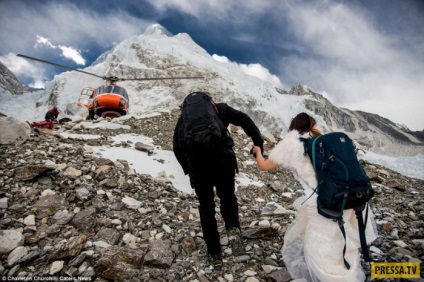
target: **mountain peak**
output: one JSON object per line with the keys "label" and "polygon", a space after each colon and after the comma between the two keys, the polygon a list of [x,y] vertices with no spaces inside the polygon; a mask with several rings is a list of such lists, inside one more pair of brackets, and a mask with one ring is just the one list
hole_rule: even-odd
{"label": "mountain peak", "polygon": [[172,36],[172,33],[171,33],[164,27],[159,24],[152,24],[146,29],[143,35],[159,35]]}

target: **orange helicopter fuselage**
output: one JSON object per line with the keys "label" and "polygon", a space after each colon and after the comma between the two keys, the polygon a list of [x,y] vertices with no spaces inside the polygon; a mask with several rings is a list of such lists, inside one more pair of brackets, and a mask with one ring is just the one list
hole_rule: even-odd
{"label": "orange helicopter fuselage", "polygon": [[96,88],[90,87],[86,87],[82,89],[78,103],[79,106],[84,106],[88,108],[92,119],[95,115],[105,117],[118,117],[127,114],[129,109],[129,98],[126,90],[122,87],[117,85],[111,84],[112,85],[107,85]]}

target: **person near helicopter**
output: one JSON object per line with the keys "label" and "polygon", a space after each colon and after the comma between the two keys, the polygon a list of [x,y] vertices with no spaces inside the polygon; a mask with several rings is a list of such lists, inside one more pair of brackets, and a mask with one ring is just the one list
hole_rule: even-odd
{"label": "person near helicopter", "polygon": [[48,111],[45,115],[45,120],[48,121],[57,121],[57,118],[59,114],[57,107],[54,107]]}

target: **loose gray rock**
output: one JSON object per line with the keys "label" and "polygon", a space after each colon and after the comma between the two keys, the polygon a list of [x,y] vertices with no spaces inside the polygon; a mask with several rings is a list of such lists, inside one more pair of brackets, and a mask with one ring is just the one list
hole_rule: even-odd
{"label": "loose gray rock", "polygon": [[11,117],[0,116],[0,145],[8,145],[13,144],[20,145],[30,138],[31,134],[31,129],[28,123],[19,120],[15,118]]}
{"label": "loose gray rock", "polygon": [[18,247],[23,245],[24,243],[24,237],[21,230],[15,229],[11,229],[9,230],[0,230],[0,254],[7,254],[11,251]]}
{"label": "loose gray rock", "polygon": [[[294,221],[295,213],[292,204],[302,193],[302,187],[289,171],[281,168],[268,172],[258,172],[252,156],[245,150],[251,146],[251,139],[239,128],[232,134],[240,172],[266,185],[261,187],[236,184],[243,241],[246,253],[235,258],[231,251],[218,207],[217,218],[225,263],[221,270],[209,268],[199,217],[197,197],[192,193],[184,193],[176,189],[169,180],[171,176],[165,170],[164,177],[156,179],[157,175],[140,174],[127,161],[99,158],[87,146],[116,146],[136,151],[131,140],[114,143],[112,137],[120,134],[141,135],[151,138],[156,146],[164,150],[172,150],[172,137],[179,110],[143,119],[131,118],[119,121],[127,126],[114,130],[97,128],[72,130],[72,126],[57,125],[56,130],[69,130],[75,134],[94,134],[102,137],[91,140],[80,138],[59,138],[53,135],[32,131],[29,138],[22,144],[0,145],[0,199],[8,199],[0,201],[0,252],[0,272],[8,275],[41,277],[48,274],[54,262],[58,262],[53,270],[55,276],[90,277],[95,281],[290,281],[281,256],[281,249],[286,229]],[[362,161],[365,170],[372,180],[376,194],[369,204],[375,216],[379,238],[369,244],[373,261],[424,261],[424,201],[421,196],[424,192],[424,181],[406,177],[384,167]],[[67,167],[78,169],[78,174],[64,175]],[[23,247],[29,252],[25,255],[9,255],[16,249],[18,254]],[[362,262],[367,276],[370,281],[369,265]],[[264,150],[268,153],[273,146],[266,142]],[[126,199],[130,198],[135,205],[129,205]],[[13,236],[1,236],[12,231]],[[151,158],[159,161],[154,153]],[[7,244],[1,243],[7,237]],[[60,269],[60,261],[64,262]]]}

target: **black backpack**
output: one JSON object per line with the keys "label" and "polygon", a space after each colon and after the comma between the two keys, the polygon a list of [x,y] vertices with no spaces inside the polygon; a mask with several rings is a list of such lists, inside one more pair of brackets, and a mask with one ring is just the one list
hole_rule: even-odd
{"label": "black backpack", "polygon": [[[345,133],[339,132],[333,132],[309,139],[301,138],[304,143],[305,150],[305,154],[308,154],[315,170],[318,185],[314,191],[318,194],[317,201],[318,213],[323,216],[337,221],[345,239],[346,239],[343,218],[343,210],[348,209],[354,209],[358,220],[359,234],[363,256],[366,262],[370,261],[365,235],[366,220],[365,224],[361,213],[367,207],[366,218],[368,217],[368,208],[367,203],[375,194],[370,181],[357,157],[356,148],[353,142]],[[350,265],[344,260],[345,265],[349,269]],[[346,250],[346,245],[343,252],[343,258]]]}
{"label": "black backpack", "polygon": [[218,109],[210,97],[203,92],[194,92],[187,95],[182,104],[181,111],[184,129],[184,147],[188,150],[201,150],[222,147],[222,138],[227,135],[227,130],[218,116]]}

